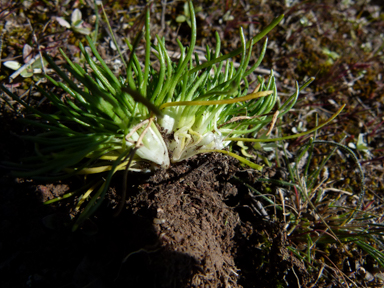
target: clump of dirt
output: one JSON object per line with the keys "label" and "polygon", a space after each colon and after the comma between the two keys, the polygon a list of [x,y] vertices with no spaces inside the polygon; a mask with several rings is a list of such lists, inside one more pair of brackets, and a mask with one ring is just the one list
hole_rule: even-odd
{"label": "clump of dirt", "polygon": [[147,285],[159,287],[274,287],[285,285],[306,287],[314,278],[306,271],[305,265],[287,250],[287,240],[282,225],[273,219],[275,215],[267,216],[258,214],[254,209],[250,209],[252,200],[249,192],[242,183],[233,180],[235,175],[254,180],[257,176],[257,172],[249,170],[241,170],[237,160],[220,154],[210,154],[200,155],[186,162],[173,165],[170,169],[159,171],[142,184],[138,185],[138,193],[130,197],[126,208],[131,211],[140,232],[136,233],[134,243],[130,242],[130,249],[125,257],[121,281],[139,287],[145,280]]}
{"label": "clump of dirt", "polygon": [[257,177],[256,172],[242,171],[236,160],[220,154],[198,155],[191,160],[172,165],[169,170],[161,170],[152,175],[129,174],[126,209],[117,218],[113,217],[121,190],[121,176],[116,178],[102,207],[75,233],[71,232],[72,222],[67,216],[76,204],[76,198],[69,198],[57,205],[43,205],[42,201],[63,193],[70,187],[77,186],[76,183],[38,183],[34,181],[15,182],[5,174],[1,179],[2,184],[0,219],[1,251],[7,252],[0,255],[0,276],[6,287],[126,287],[224,287],[275,287],[279,284],[294,286],[300,282],[303,288],[310,279],[302,264],[286,248],[287,243],[280,224],[274,220],[272,213],[269,220],[260,216],[248,207],[252,201],[249,197],[249,192],[242,183],[233,180],[235,175],[246,180]]}
{"label": "clump of dirt", "polygon": [[[227,180],[237,171],[235,160],[219,154],[213,154],[193,159],[187,163],[175,165],[168,170],[157,173],[150,178],[148,183],[140,185],[138,194],[129,200],[129,204],[135,215],[153,218],[153,228],[158,238],[158,242],[151,250],[145,249],[140,250],[144,257],[154,258],[151,264],[153,271],[163,271],[158,277],[161,287],[180,287],[181,283],[198,287],[217,287],[226,286],[237,287],[237,271],[232,249],[234,245],[235,227],[240,223],[236,212],[225,204],[224,200],[238,191]],[[153,252],[161,250],[160,254],[165,252],[180,253],[189,259],[187,261],[167,260],[162,257],[152,256]],[[131,261],[129,256],[125,261]]]}

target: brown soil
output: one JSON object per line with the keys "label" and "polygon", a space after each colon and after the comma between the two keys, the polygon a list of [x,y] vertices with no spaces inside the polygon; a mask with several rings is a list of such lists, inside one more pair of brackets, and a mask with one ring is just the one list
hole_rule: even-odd
{"label": "brown soil", "polygon": [[[125,210],[116,218],[112,217],[119,198],[119,176],[115,184],[116,189],[110,189],[107,200],[101,210],[77,232],[71,233],[71,222],[68,215],[73,206],[71,202],[50,206],[44,206],[41,202],[61,195],[77,183],[60,183],[46,185],[24,180],[15,181],[5,174],[1,179],[1,219],[0,233],[2,237],[0,270],[3,287],[127,287],[214,287],[273,287],[279,282],[295,283],[293,268],[303,284],[311,279],[299,261],[287,252],[284,245],[285,241],[279,225],[260,216],[244,203],[250,201],[248,193],[244,187],[231,179],[233,175],[249,176],[238,169],[237,161],[219,154],[198,156],[189,161],[175,165],[167,171],[161,170],[150,176],[132,174],[128,181],[128,192],[130,196]],[[271,244],[265,247],[266,237]]]}
{"label": "brown soil", "polygon": [[[236,188],[226,181],[236,169],[231,160],[218,154],[203,156],[191,161],[174,166],[167,171],[160,171],[149,179],[149,183],[143,184],[139,187],[140,193],[133,197],[129,201],[135,215],[153,220],[152,228],[159,240],[155,247],[161,257],[152,263],[154,270],[162,271],[157,277],[164,287],[180,287],[182,283],[188,283],[198,287],[204,285],[215,287],[225,284],[236,285],[236,267],[232,251],[234,244],[235,229],[239,222],[237,213],[222,201],[228,197],[236,193]],[[143,254],[151,253],[154,248],[150,250],[142,250]],[[150,258],[152,256],[142,255]]]}

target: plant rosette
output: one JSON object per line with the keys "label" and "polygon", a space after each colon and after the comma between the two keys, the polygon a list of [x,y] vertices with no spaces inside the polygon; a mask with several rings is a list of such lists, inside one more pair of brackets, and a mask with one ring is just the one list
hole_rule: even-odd
{"label": "plant rosette", "polygon": [[[73,62],[60,50],[68,65],[64,66],[71,76],[58,67],[48,55],[44,55],[45,59],[56,72],[58,77],[45,75],[52,83],[63,90],[68,96],[63,98],[38,86],[36,87],[59,111],[54,114],[46,114],[29,105],[3,86],[3,91],[31,112],[30,117],[21,120],[44,130],[40,135],[23,137],[35,143],[36,155],[22,160],[22,164],[6,163],[19,171],[13,173],[17,176],[50,179],[61,179],[76,174],[90,174],[107,173],[104,180],[95,179],[82,189],[78,207],[88,199],[88,203],[78,220],[78,224],[91,215],[102,202],[112,177],[119,170],[147,172],[157,167],[169,168],[169,164],[187,159],[199,153],[218,152],[233,156],[254,169],[261,170],[261,166],[248,160],[241,156],[223,149],[234,142],[270,142],[299,137],[313,132],[332,121],[342,110],[344,105],[327,121],[311,130],[285,137],[272,139],[267,138],[275,122],[293,107],[301,90],[314,81],[312,77],[300,87],[296,83],[296,91],[278,108],[276,104],[278,97],[273,70],[266,81],[263,77],[257,77],[256,83],[248,83],[248,77],[260,64],[267,48],[267,38],[263,45],[261,53],[256,61],[251,60],[253,46],[259,41],[283,19],[283,15],[277,18],[247,43],[242,29],[240,29],[241,47],[225,55],[220,52],[220,38],[216,32],[216,49],[206,48],[205,61],[200,61],[198,54],[194,52],[196,37],[195,13],[191,0],[188,4],[191,26],[191,39],[189,47],[185,47],[177,40],[181,55],[177,62],[173,62],[165,47],[165,39],[156,36],[156,45],[151,42],[149,8],[144,11],[144,33],[139,33],[132,43],[125,41],[131,52],[128,64],[121,58],[126,68],[126,77],[116,77],[98,53],[91,39],[86,35],[93,57],[80,42],[80,48],[85,60],[83,66]],[[143,66],[135,52],[143,34],[145,41],[145,57]],[[157,58],[160,68],[156,70],[150,56]],[[48,203],[74,195],[73,191]],[[240,59],[236,66],[233,58],[239,55]]]}

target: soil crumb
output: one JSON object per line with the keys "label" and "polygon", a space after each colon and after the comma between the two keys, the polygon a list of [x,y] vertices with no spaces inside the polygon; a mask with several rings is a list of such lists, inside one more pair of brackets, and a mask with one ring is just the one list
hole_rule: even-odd
{"label": "soil crumb", "polygon": [[[237,169],[235,165],[236,160],[220,154],[212,154],[202,157],[198,157],[187,163],[181,163],[166,171],[160,171],[151,177],[148,182],[140,186],[140,193],[131,198],[129,205],[133,210],[134,214],[144,217],[152,216],[154,229],[159,241],[151,250],[141,249],[145,257],[153,257],[153,271],[159,271],[158,266],[162,266],[162,275],[158,275],[161,287],[180,287],[186,285],[196,287],[222,287],[226,286],[237,287],[237,271],[232,251],[234,243],[235,229],[239,222],[238,214],[225,204],[224,200],[229,196],[235,194],[237,190],[227,181]],[[175,252],[189,259],[183,262],[175,260]],[[173,263],[164,259],[165,254],[173,255]],[[164,257],[148,256],[156,253]],[[156,258],[159,258],[160,262],[156,263]],[[130,256],[125,260],[129,261]]]}

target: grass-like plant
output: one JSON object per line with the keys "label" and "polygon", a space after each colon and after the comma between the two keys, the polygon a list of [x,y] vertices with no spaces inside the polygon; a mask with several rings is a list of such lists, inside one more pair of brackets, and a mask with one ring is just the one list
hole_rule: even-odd
{"label": "grass-like plant", "polygon": [[[143,33],[139,33],[132,43],[126,41],[131,52],[129,62],[125,63],[127,74],[123,77],[114,75],[98,53],[91,39],[86,37],[93,56],[80,44],[80,48],[85,61],[82,65],[73,62],[61,51],[62,56],[67,60],[66,73],[46,54],[45,58],[57,73],[57,77],[46,76],[53,84],[66,92],[67,96],[63,98],[38,86],[39,91],[57,108],[57,113],[51,114],[44,113],[26,103],[2,85],[1,89],[31,112],[28,118],[21,120],[44,130],[40,135],[23,137],[34,142],[36,155],[23,159],[22,164],[13,166],[18,176],[51,179],[60,179],[76,174],[88,174],[107,173],[104,181],[95,179],[82,189],[78,207],[88,198],[88,203],[78,220],[78,224],[91,215],[101,203],[114,173],[119,170],[148,171],[156,167],[168,168],[170,163],[184,160],[196,154],[216,151],[232,155],[252,167],[261,170],[260,166],[223,149],[234,141],[273,141],[282,139],[255,139],[268,133],[263,128],[289,111],[295,103],[301,90],[311,82],[312,78],[301,87],[296,84],[296,91],[281,107],[276,107],[278,97],[273,70],[267,80],[261,77],[257,78],[256,88],[250,91],[248,77],[260,65],[267,47],[267,39],[255,64],[250,65],[253,46],[281,21],[283,16],[277,18],[261,32],[247,42],[240,28],[241,47],[225,55],[220,53],[220,37],[216,34],[216,49],[206,48],[206,61],[202,62],[194,51],[196,39],[196,23],[192,1],[188,1],[191,20],[191,39],[189,47],[184,47],[178,40],[181,56],[175,63],[169,55],[165,46],[165,39],[156,36],[156,45],[151,41],[149,8],[144,11],[145,63],[141,63],[135,52]],[[310,133],[333,120],[342,108],[327,122],[305,133]],[[156,70],[150,56],[157,58],[160,68]],[[235,68],[234,57],[240,55],[239,66]],[[71,196],[73,192],[53,201]],[[291,137],[300,137],[303,133]]]}
{"label": "grass-like plant", "polygon": [[[381,223],[382,215],[369,210],[370,204],[362,206],[365,192],[364,185],[364,173],[354,152],[342,144],[330,141],[310,140],[297,154],[295,165],[290,165],[287,160],[286,166],[289,175],[287,180],[258,179],[260,181],[271,182],[278,186],[276,200],[272,200],[251,186],[247,185],[253,192],[259,194],[274,207],[282,212],[286,235],[291,244],[287,247],[300,259],[305,262],[309,270],[318,273],[318,281],[321,275],[327,277],[337,274],[340,279],[347,278],[334,264],[325,250],[332,244],[343,250],[346,256],[355,259],[351,252],[353,247],[358,247],[371,256],[379,266],[384,267],[383,239],[384,227]],[[337,149],[339,149],[349,155],[357,166],[360,188],[358,195],[345,191],[328,187],[326,183],[329,179],[327,167],[329,161]],[[334,146],[333,150],[314,167],[312,160],[314,145],[321,145]],[[350,200],[357,206],[342,204],[349,198],[356,198]],[[326,190],[334,191],[334,195],[326,195],[331,193]],[[324,262],[319,261],[319,258],[325,258]]]}

